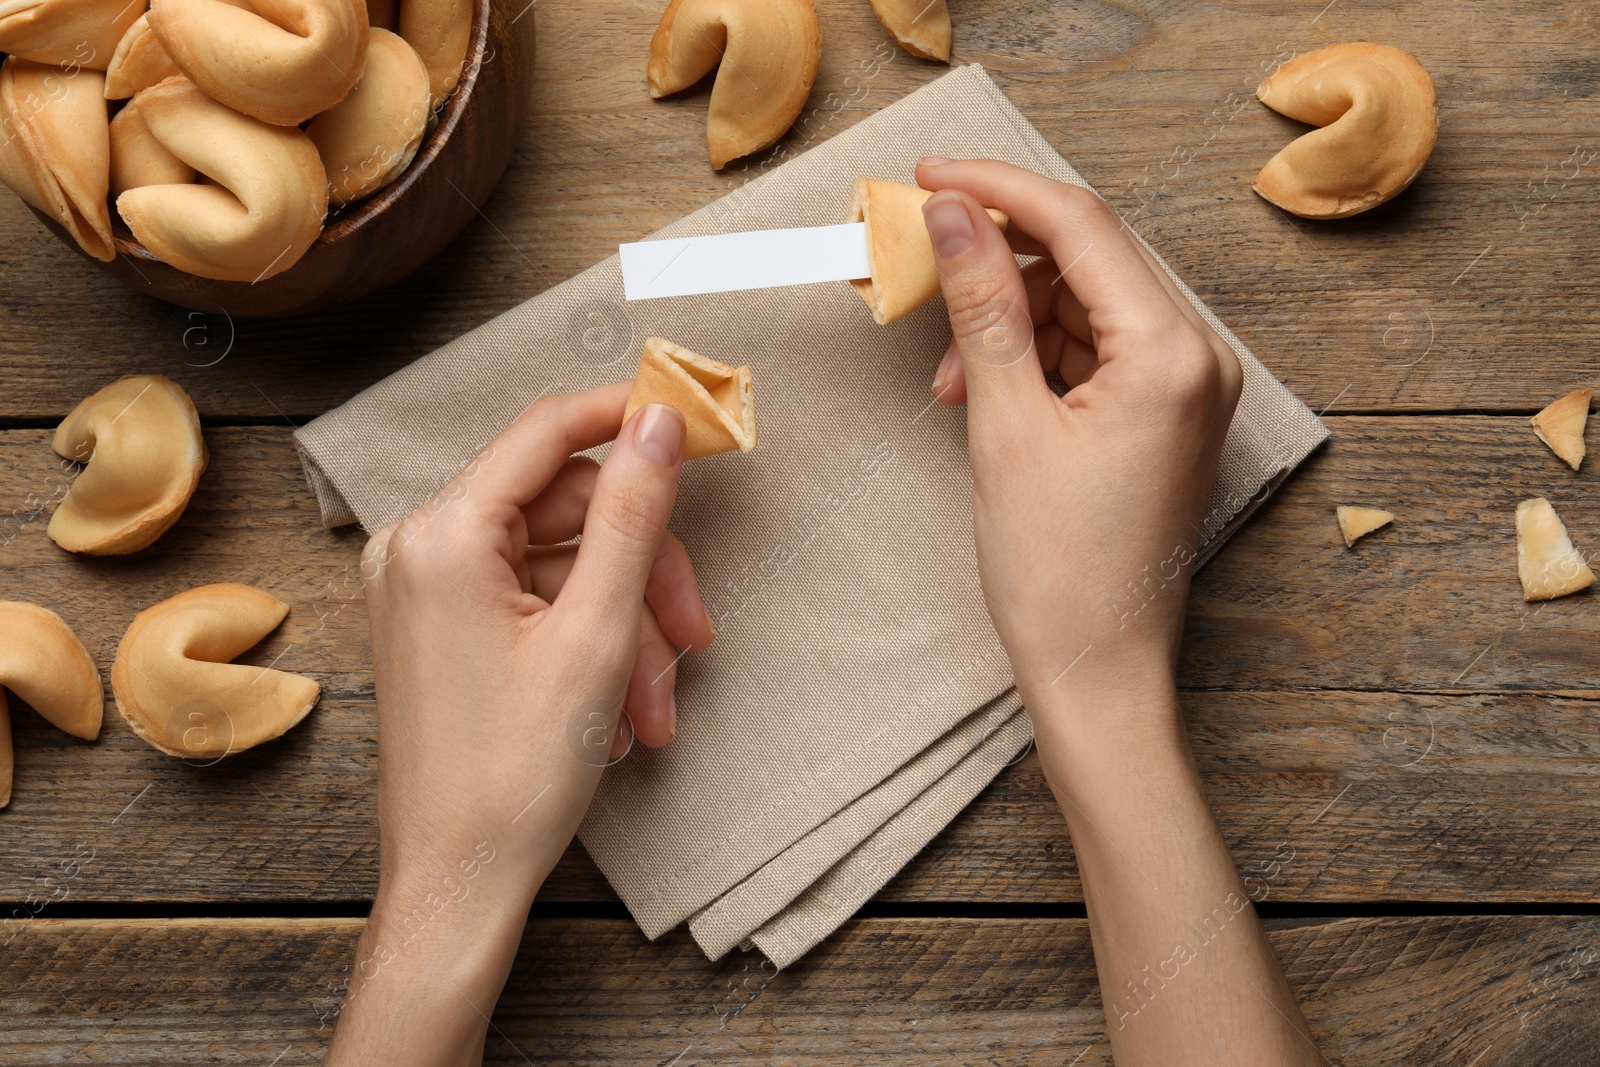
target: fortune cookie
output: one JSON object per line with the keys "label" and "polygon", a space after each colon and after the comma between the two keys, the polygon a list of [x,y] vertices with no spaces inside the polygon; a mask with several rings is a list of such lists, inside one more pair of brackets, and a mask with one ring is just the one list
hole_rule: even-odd
{"label": "fortune cookie", "polygon": [[149,185],[188,184],[195,182],[196,171],[165,148],[150,132],[137,105],[131,102],[120,110],[110,125],[111,151],[111,194],[114,198],[129,189]]}
{"label": "fortune cookie", "polygon": [[[0,686],[9,689],[59,729],[87,741],[97,738],[102,722],[103,702],[99,673],[84,646],[60,617],[42,606],[19,602],[0,602]],[[0,808],[9,803],[13,778],[13,753],[6,698],[0,690]]]}
{"label": "fortune cookie", "polygon": [[1394,515],[1386,510],[1364,506],[1351,506],[1341,505],[1336,508],[1337,523],[1347,547],[1352,547],[1361,538],[1392,522]]}
{"label": "fortune cookie", "polygon": [[646,404],[663,403],[681,412],[686,424],[683,458],[687,460],[734,450],[749,451],[757,445],[752,373],[749,365],[734,369],[657,336],[645,340],[641,361],[625,409],[625,420]]}
{"label": "fortune cookie", "polygon": [[295,126],[340,102],[361,77],[368,40],[368,26],[363,0],[260,0],[245,9],[223,0],[155,0],[148,14],[149,25],[176,66],[207,94],[236,111],[274,125]]}
{"label": "fortune cookie", "polygon": [[103,388],[79,404],[58,427],[51,447],[62,457],[87,464],[57,508],[48,527],[49,536],[65,550],[96,555],[127,554],[149,546],[174,523],[185,508],[209,459],[195,408],[184,390],[163,376],[128,376]]}
{"label": "fortune cookie", "polygon": [[921,58],[949,62],[951,53],[952,27],[947,0],[870,0],[871,7],[883,27],[910,53]]}
{"label": "fortune cookie", "polygon": [[811,0],[672,0],[653,36],[647,70],[650,95],[656,99],[690,87],[716,67],[717,75],[711,94],[707,124],[707,142],[712,166],[720,170],[726,163],[769,146],[786,132],[800,113],[813,85],[821,54],[820,30]]}
{"label": "fortune cookie", "polygon": [[1535,435],[1574,470],[1578,469],[1586,452],[1584,436],[1592,390],[1584,389],[1574,391],[1553,402],[1530,419]]}
{"label": "fortune cookie", "polygon": [[1518,571],[1525,601],[1547,600],[1577,592],[1595,583],[1596,577],[1571,541],[1565,527],[1547,499],[1540,497],[1519,502],[1516,515]]}
{"label": "fortune cookie", "polygon": [[142,14],[130,26],[118,43],[106,70],[105,97],[110,100],[127,99],[143,89],[181,73],[149,27],[148,14]]}
{"label": "fortune cookie", "polygon": [[303,131],[293,127],[275,126],[236,112],[213,99],[185,79],[177,76],[139,93],[134,100],[151,135],[173,155],[211,180],[212,184],[154,185],[131,188],[117,196],[116,209],[138,240],[163,261],[197,276],[230,281],[255,282],[278,274],[295,264],[319,235],[328,204],[327,179],[315,146]]}
{"label": "fortune cookie", "polygon": [[215,759],[277,738],[304,718],[320,695],[320,684],[305,676],[230,661],[258,643],[285,619],[289,606],[264,592],[238,583],[221,583],[195,588],[158,603],[137,615],[120,643],[112,671],[112,687],[119,712],[139,736],[169,756]]}
{"label": "fortune cookie", "polygon": [[88,255],[105,262],[115,259],[107,200],[110,169],[108,111],[103,94],[104,76],[99,71],[79,70],[69,75],[58,68],[11,57],[0,68],[0,178],[24,200],[62,226]]}
{"label": "fortune cookie", "polygon": [[105,70],[119,41],[131,23],[141,16],[144,5],[140,0],[10,0],[0,6],[0,51],[19,58],[66,69],[76,67]]}
{"label": "fortune cookie", "polygon": [[[922,206],[933,194],[930,190],[885,180],[859,178],[854,182],[847,222],[866,222],[870,277],[850,282],[871,310],[874,320],[881,325],[889,324],[917,309],[941,291],[932,245],[922,213]],[[1004,230],[1009,219],[996,209],[987,209],[990,217]]]}
{"label": "fortune cookie", "polygon": [[431,108],[437,108],[455,87],[461,75],[471,36],[473,13],[473,0],[404,0],[399,5],[398,32],[416,51],[429,72]]}
{"label": "fortune cookie", "polygon": [[1257,87],[1259,101],[1289,118],[1320,127],[1286,145],[1257,175],[1253,187],[1259,195],[1292,214],[1315,219],[1343,218],[1370,209],[1394,197],[1415,179],[1433,150],[1439,121],[1433,79],[1412,55],[1395,47],[1362,42],[1336,45],[1300,56],[1284,64]]}
{"label": "fortune cookie", "polygon": [[412,161],[425,134],[430,110],[429,72],[411,46],[402,38],[384,29],[371,30],[365,70],[358,85],[343,101],[311,122],[306,131],[318,151],[328,176],[330,204],[341,205],[366,196],[396,179]]}

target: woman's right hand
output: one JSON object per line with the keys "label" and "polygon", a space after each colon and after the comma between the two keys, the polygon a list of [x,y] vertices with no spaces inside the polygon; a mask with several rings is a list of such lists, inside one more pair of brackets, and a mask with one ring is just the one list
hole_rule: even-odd
{"label": "woman's right hand", "polygon": [[[1243,377],[1240,362],[1107,204],[1093,193],[1000,162],[923,160],[916,173],[921,186],[938,191],[923,207],[955,337],[932,383],[936,395],[947,404],[967,402],[978,566],[987,604],[1030,710],[1056,703],[1042,698],[1071,670],[1075,689],[1122,686],[1130,676],[1158,673],[1169,681],[1180,638],[1187,587],[1203,538],[1213,481]],[[1004,235],[982,208],[997,207],[1011,218]],[[1070,391],[1057,397],[1045,379],[1058,370]],[[1020,270],[1012,252],[1043,257]]]}
{"label": "woman's right hand", "polygon": [[[1076,855],[1114,1058],[1119,1065],[1258,1064],[1319,1066],[1323,1061],[1257,918],[1207,803],[1185,732],[1173,674],[1189,583],[1203,541],[1212,486],[1244,374],[1237,358],[1109,207],[1092,193],[992,161],[924,163],[917,178],[936,192],[924,208],[955,336],[933,386],[947,402],[967,401],[978,563],[985,598],[1034,726],[1042,770],[1064,813]],[[1010,245],[979,204],[1005,210],[1012,223]],[[1070,388],[1058,398],[1045,381],[1054,368]],[[1019,272],[1012,251],[1043,257]]]}

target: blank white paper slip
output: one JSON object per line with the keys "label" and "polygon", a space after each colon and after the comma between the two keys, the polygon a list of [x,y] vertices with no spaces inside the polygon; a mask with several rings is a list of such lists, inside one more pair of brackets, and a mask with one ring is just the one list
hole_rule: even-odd
{"label": "blank white paper slip", "polygon": [[824,226],[755,231],[621,244],[619,250],[627,301],[866,278],[870,273],[864,222]]}

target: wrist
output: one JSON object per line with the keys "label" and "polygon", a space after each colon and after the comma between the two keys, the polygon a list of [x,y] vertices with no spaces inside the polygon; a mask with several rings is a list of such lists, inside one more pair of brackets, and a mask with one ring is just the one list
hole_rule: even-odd
{"label": "wrist", "polygon": [[1018,678],[1018,688],[1032,722],[1040,755],[1062,770],[1088,765],[1121,766],[1152,762],[1170,765],[1174,760],[1189,761],[1188,740],[1172,667],[1163,656],[1141,661],[1124,658],[1090,670],[1068,672],[1052,684]]}
{"label": "wrist", "polygon": [[326,1063],[332,1067],[401,1062],[430,1067],[472,1067],[478,1063],[488,1022],[514,959],[526,918],[526,909],[517,912],[487,894],[416,892],[382,885],[349,970],[344,1002]]}
{"label": "wrist", "polygon": [[1164,722],[1179,714],[1175,675],[1175,658],[1171,650],[1155,642],[1116,645],[1102,641],[1087,646],[1064,663],[1015,670],[1017,688],[1035,722],[1046,719],[1063,727],[1086,726],[1102,731],[1110,725],[1136,725],[1143,722]]}
{"label": "wrist", "polygon": [[492,984],[496,994],[520,941],[537,883],[530,884],[502,858],[498,864],[495,850],[485,841],[468,858],[448,867],[431,870],[407,869],[403,875],[382,876],[363,940],[364,953],[381,962],[367,969],[373,972],[400,958],[424,960],[476,988]]}

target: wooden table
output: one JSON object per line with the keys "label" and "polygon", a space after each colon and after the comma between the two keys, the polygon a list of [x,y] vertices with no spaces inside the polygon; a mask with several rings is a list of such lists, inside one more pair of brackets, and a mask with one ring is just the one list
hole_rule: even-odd
{"label": "wooden table", "polygon": [[[1600,7],[1591,0],[955,0],[957,60],[985,64],[1015,102],[1296,392],[1326,417],[1335,436],[1197,579],[1180,677],[1199,761],[1235,860],[1268,887],[1261,909],[1315,1034],[1336,1063],[1577,1064],[1600,1060],[1600,628],[1595,595],[1524,605],[1515,576],[1512,510],[1521,497],[1548,495],[1582,549],[1600,550],[1595,460],[1574,475],[1533,438],[1526,415],[1596,376],[1600,318]],[[59,245],[10,196],[0,196],[0,339],[5,361],[0,448],[0,595],[51,604],[75,625],[104,671],[135,612],[188,586],[224,579],[261,584],[295,606],[289,622],[248,659],[314,674],[325,686],[321,706],[286,739],[209,767],[188,766],[146,747],[114,713],[92,747],[17,713],[15,800],[0,816],[0,897],[26,920],[0,924],[0,1062],[318,1063],[375,876],[375,737],[357,532],[323,530],[291,445],[291,429],[445,341],[745,181],[754,165],[713,173],[704,161],[705,90],[651,103],[641,71],[661,0],[542,0],[536,99],[510,173],[477,222],[428,268],[364,304],[300,321],[231,323],[169,308],[116,287]],[[1109,1057],[1071,848],[1032,757],[1009,770],[847,927],[782,975],[740,956],[709,964],[682,931],[646,944],[581,848],[573,848],[544,889],[488,1043],[492,1063],[1102,1065]],[[1251,194],[1249,178],[1299,128],[1251,100],[1261,73],[1292,53],[1356,38],[1391,42],[1415,52],[1436,77],[1443,115],[1439,146],[1414,190],[1360,219],[1323,225],[1286,217]],[[133,559],[69,558],[45,537],[46,519],[68,483],[47,445],[52,427],[82,396],[124,372],[164,372],[188,388],[203,414],[214,461],[183,521],[151,550]],[[943,72],[902,52],[865,74],[884,37],[863,0],[818,0],[826,47],[820,74],[813,128],[826,137]],[[1339,542],[1331,510],[1342,501],[1385,505],[1400,517],[1352,552]]]}

